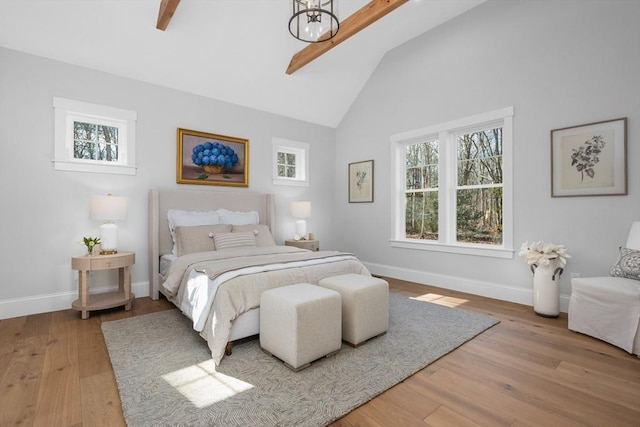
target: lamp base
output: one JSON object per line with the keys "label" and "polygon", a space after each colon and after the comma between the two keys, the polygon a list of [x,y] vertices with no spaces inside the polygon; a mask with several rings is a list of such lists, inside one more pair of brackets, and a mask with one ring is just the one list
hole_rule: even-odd
{"label": "lamp base", "polygon": [[300,219],[296,221],[296,229],[295,233],[298,237],[299,235],[299,240],[304,240],[306,239],[307,229],[306,222],[304,219]]}
{"label": "lamp base", "polygon": [[100,238],[101,242],[100,249],[101,249],[100,254],[102,255],[113,254],[117,253],[117,246],[118,228],[116,224],[111,222],[107,222],[100,226]]}

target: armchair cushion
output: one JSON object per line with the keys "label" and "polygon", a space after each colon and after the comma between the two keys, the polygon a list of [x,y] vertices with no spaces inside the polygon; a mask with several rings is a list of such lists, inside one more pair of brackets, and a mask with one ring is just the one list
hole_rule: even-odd
{"label": "armchair cushion", "polygon": [[572,330],[589,335],[619,347],[630,353],[640,355],[640,281],[621,277],[595,277],[591,278],[572,278],[572,291],[570,300],[568,318],[569,322],[568,327]]}

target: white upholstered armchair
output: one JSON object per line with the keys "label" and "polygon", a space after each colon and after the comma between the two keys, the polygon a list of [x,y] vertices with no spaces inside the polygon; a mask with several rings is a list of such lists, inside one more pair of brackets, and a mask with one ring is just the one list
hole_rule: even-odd
{"label": "white upholstered armchair", "polygon": [[610,275],[605,277],[575,278],[571,280],[572,290],[569,306],[568,319],[568,325],[569,329],[600,339],[621,348],[630,353],[640,356],[640,221],[633,222],[626,246],[620,249],[620,256]]}

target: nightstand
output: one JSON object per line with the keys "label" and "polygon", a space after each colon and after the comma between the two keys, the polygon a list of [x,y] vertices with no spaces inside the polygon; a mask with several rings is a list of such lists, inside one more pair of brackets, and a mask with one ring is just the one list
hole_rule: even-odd
{"label": "nightstand", "polygon": [[319,251],[319,240],[299,240],[289,239],[285,241],[285,246],[292,246],[300,248],[307,249],[313,251]]}
{"label": "nightstand", "polygon": [[[81,318],[86,320],[89,316],[89,311],[110,308],[124,305],[126,310],[130,310],[132,301],[135,297],[131,292],[131,267],[135,262],[135,252],[122,251],[115,254],[105,255],[85,255],[72,258],[72,270],[79,270],[79,298],[72,303],[72,308],[81,311]],[[88,278],[91,271],[113,269],[119,269],[119,289],[116,291],[90,295]]]}

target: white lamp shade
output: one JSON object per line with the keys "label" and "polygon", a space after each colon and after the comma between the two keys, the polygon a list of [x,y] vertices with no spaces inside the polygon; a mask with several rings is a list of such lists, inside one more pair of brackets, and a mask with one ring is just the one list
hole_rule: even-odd
{"label": "white lamp shade", "polygon": [[110,195],[104,196],[92,196],[90,204],[90,215],[92,219],[110,221],[123,220],[127,218],[128,206],[128,199],[125,197],[117,197]]}
{"label": "white lamp shade", "polygon": [[631,227],[626,245],[626,247],[632,249],[636,250],[640,250],[640,221],[633,222]]}
{"label": "white lamp shade", "polygon": [[311,213],[311,203],[308,201],[297,201],[295,202],[291,202],[290,207],[290,213],[292,217],[299,218],[306,218],[310,217]]}

